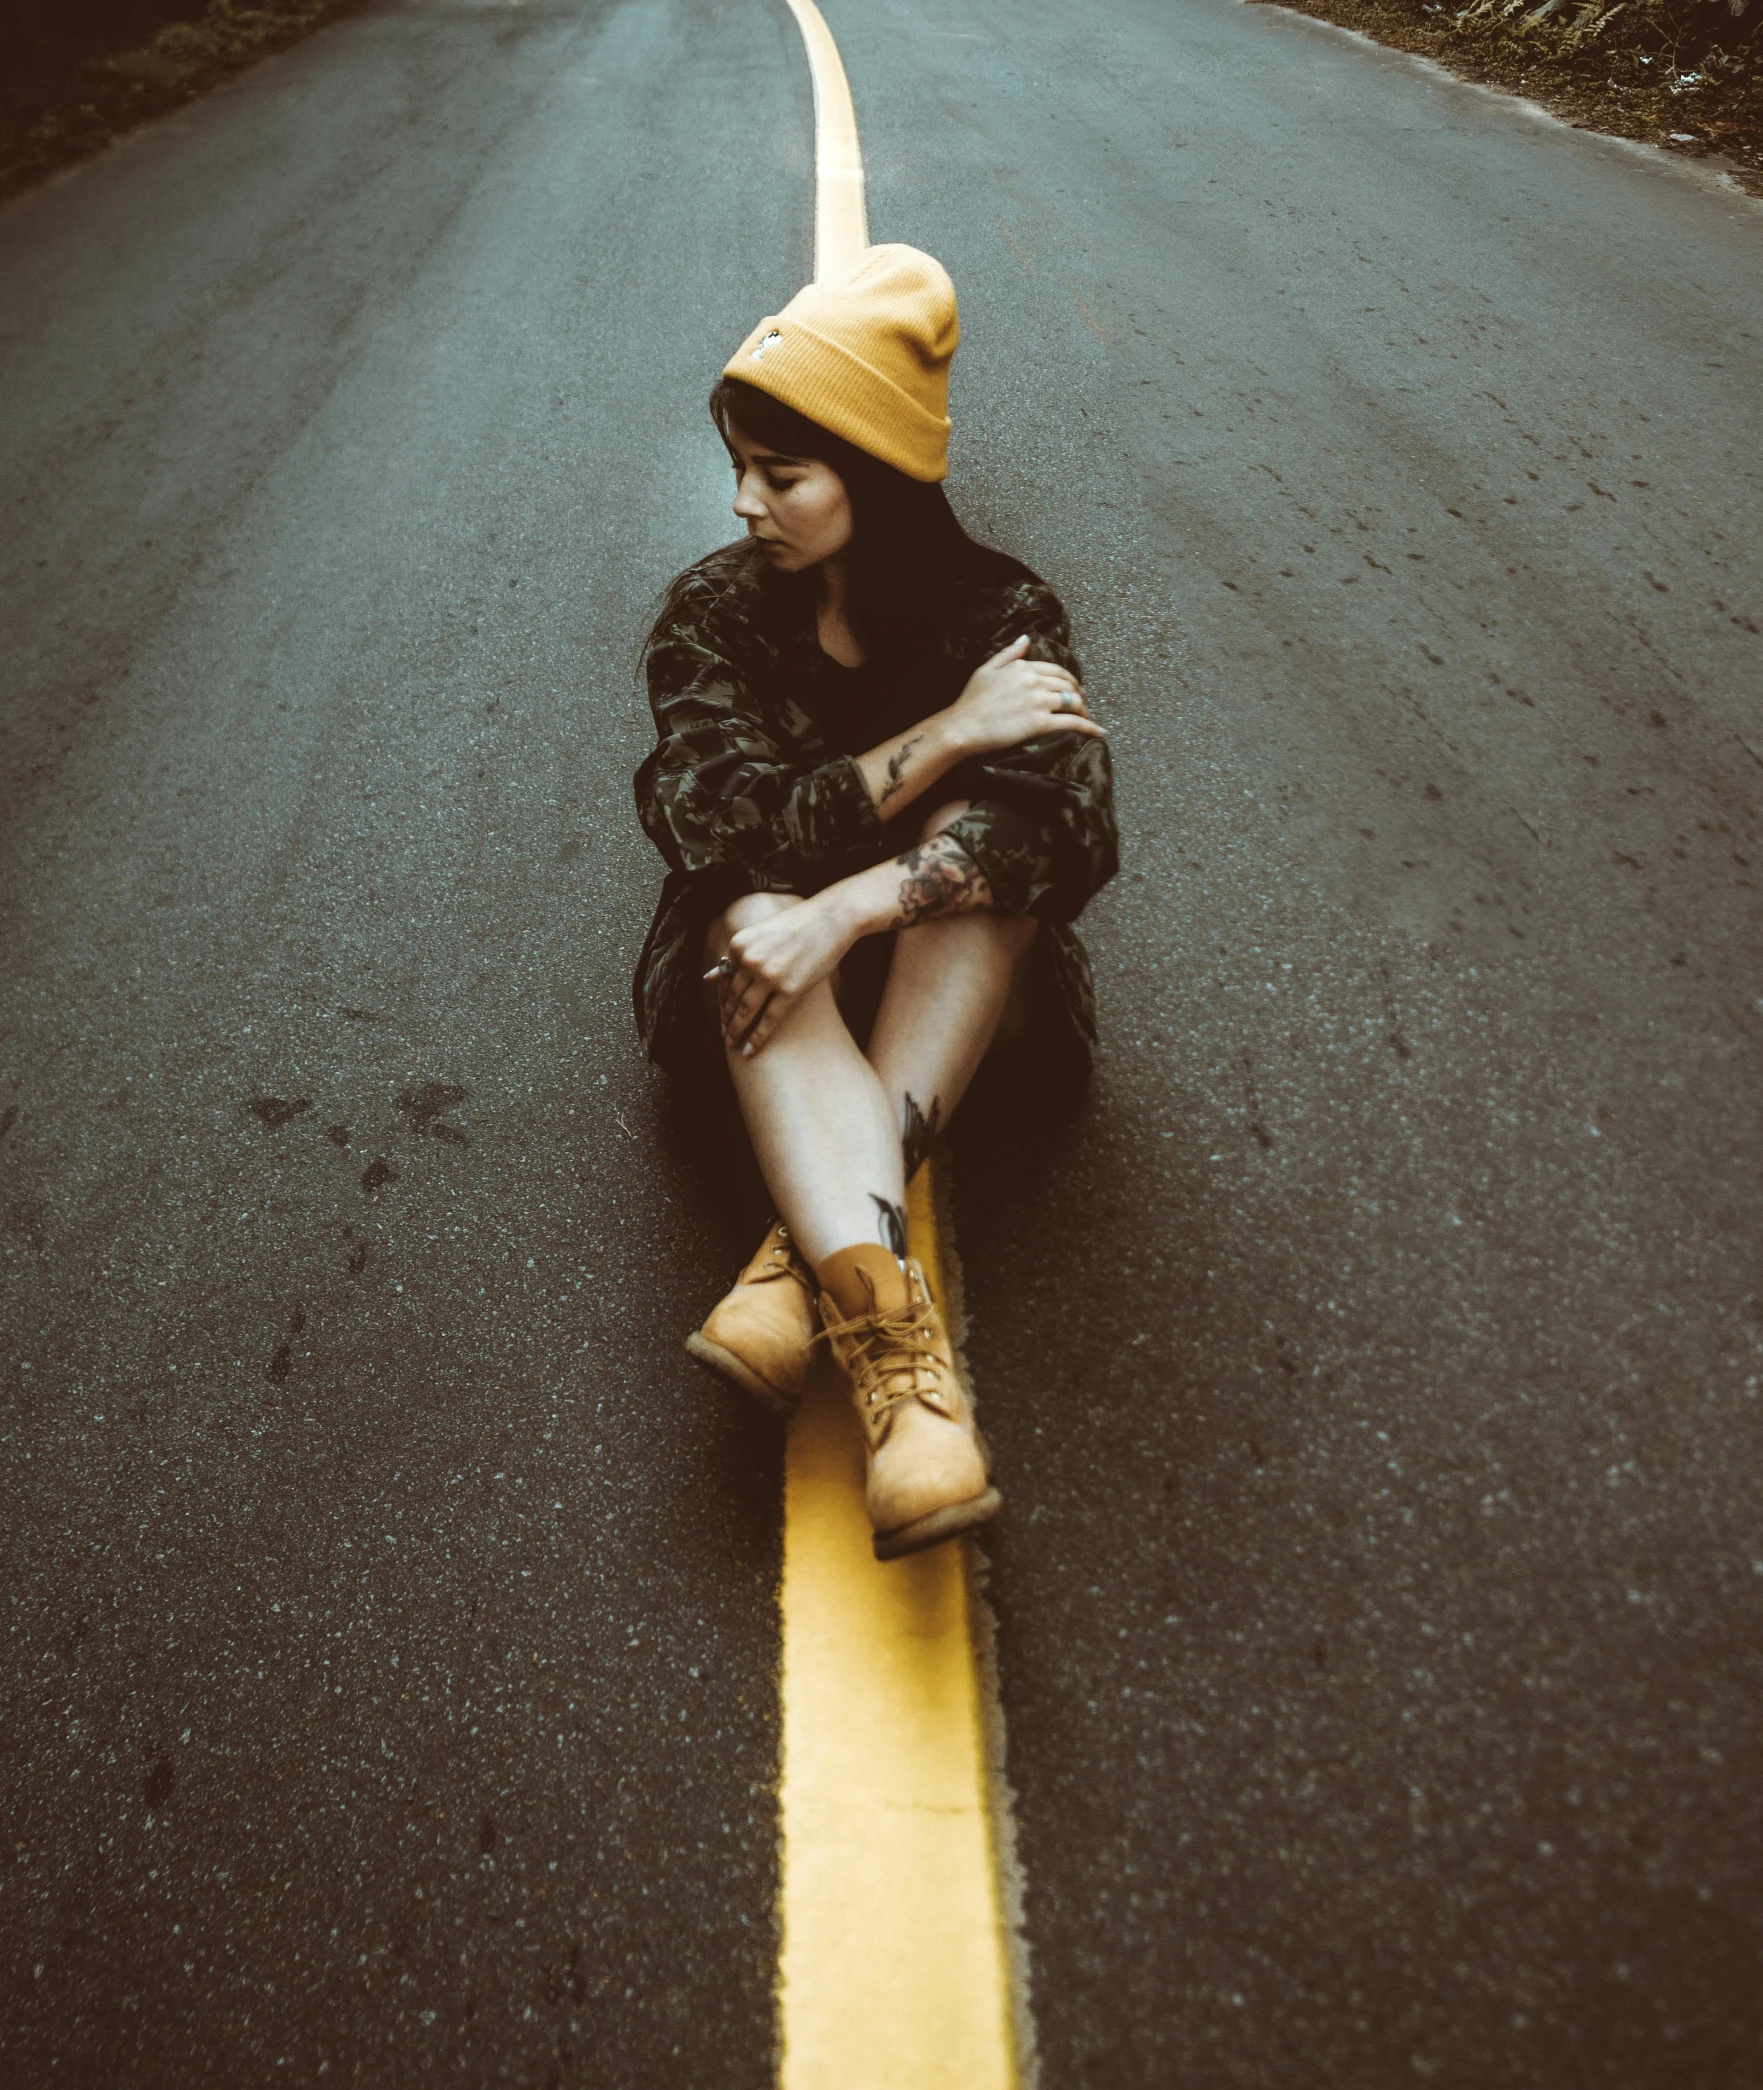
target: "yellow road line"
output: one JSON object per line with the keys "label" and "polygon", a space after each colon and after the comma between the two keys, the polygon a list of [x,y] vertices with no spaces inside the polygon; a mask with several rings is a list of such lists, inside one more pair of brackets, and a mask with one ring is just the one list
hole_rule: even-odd
{"label": "yellow road line", "polygon": [[[863,1499],[863,1448],[847,1390],[832,1372],[805,1400],[787,1436],[782,1587],[781,1935],[779,1981],[779,2090],[1015,2090],[1009,1941],[997,1859],[986,1715],[975,1645],[973,1547],[966,1541],[885,1566],[874,1561]],[[839,52],[814,0],[789,0],[808,51],[816,108],[816,276],[832,274],[867,247],[862,164],[854,110]],[[958,1314],[955,1269],[933,1156],[909,1191],[909,1240],[946,1315]]]}
{"label": "yellow road line", "polygon": [[[992,1821],[986,1733],[974,1639],[972,1547],[961,1542],[885,1566],[874,1561],[863,1497],[863,1446],[844,1385],[824,1384],[807,1398],[787,1437],[782,1622],[780,2090],[1008,2090],[1015,2084],[1009,1956]],[[910,1241],[939,1300],[950,1300],[952,1271],[931,1161],[908,1194]]]}
{"label": "yellow road line", "polygon": [[834,273],[869,245],[866,227],[863,168],[852,99],[837,46],[814,0],[788,0],[806,46],[813,84],[816,121],[816,215],[815,272],[818,279]]}

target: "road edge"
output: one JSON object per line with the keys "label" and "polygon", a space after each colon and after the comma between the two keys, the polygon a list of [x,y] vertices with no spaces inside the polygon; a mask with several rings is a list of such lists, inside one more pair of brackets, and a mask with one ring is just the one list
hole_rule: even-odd
{"label": "road edge", "polygon": [[1459,71],[1428,54],[1381,41],[1370,33],[1277,0],[1236,0],[1240,6],[1295,22],[1321,35],[1345,41],[1426,72],[1461,89],[1518,110],[1546,126],[1634,154],[1654,168],[1686,179],[1723,199],[1763,207],[1763,179],[1717,152],[1693,155],[1674,153],[1648,140],[1632,138],[1585,123],[1576,122],[1541,101]]}

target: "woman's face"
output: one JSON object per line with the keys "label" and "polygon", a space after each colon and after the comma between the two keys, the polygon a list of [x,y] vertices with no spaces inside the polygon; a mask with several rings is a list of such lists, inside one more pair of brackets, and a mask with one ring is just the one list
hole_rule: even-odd
{"label": "woman's face", "polygon": [[778,571],[800,573],[842,552],[851,542],[854,524],[850,500],[844,482],[824,460],[779,454],[753,442],[737,427],[730,426],[729,441],[737,479],[734,513],[746,524],[749,535],[766,547],[766,555]]}

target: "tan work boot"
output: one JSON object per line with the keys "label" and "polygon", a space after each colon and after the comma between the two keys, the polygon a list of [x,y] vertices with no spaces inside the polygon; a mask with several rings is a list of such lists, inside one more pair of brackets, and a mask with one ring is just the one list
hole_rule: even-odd
{"label": "tan work boot", "polygon": [[785,1227],[779,1221],[700,1330],[686,1339],[688,1352],[781,1415],[792,1414],[812,1372],[818,1320],[813,1283]]}
{"label": "tan work boot", "polygon": [[989,1485],[985,1454],[954,1365],[950,1342],[917,1262],[902,1268],[896,1258],[879,1244],[860,1244],[836,1253],[820,1266],[822,1316],[827,1338],[850,1382],[864,1432],[868,1462],[867,1506],[878,1560],[890,1560],[936,1545],[987,1520],[1003,1506],[1000,1494]]}

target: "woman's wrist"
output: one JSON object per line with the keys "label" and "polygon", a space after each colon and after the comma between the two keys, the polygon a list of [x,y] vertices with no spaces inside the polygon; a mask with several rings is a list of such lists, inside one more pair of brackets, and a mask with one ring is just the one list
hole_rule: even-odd
{"label": "woman's wrist", "polygon": [[896,864],[890,860],[848,877],[824,889],[812,904],[825,904],[841,938],[843,952],[865,937],[892,927],[898,872]]}
{"label": "woman's wrist", "polygon": [[953,767],[970,755],[980,751],[969,744],[957,704],[939,712],[926,721],[924,729],[931,738],[933,746],[945,769]]}

